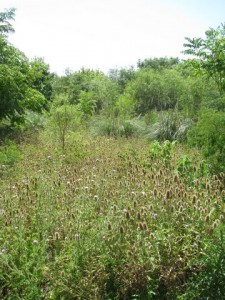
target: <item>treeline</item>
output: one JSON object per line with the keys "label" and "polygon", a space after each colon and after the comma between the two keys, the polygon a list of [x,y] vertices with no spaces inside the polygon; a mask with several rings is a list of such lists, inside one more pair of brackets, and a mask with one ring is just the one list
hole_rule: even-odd
{"label": "treeline", "polygon": [[137,66],[110,70],[107,75],[98,70],[82,69],[74,72],[67,70],[63,76],[58,76],[50,72],[49,67],[40,57],[31,61],[20,51],[10,44],[7,39],[7,35],[14,30],[9,22],[14,18],[15,10],[10,9],[0,14],[0,115],[1,127],[5,129],[5,127],[23,130],[43,125],[43,120],[49,119],[58,131],[63,149],[66,145],[66,138],[68,131],[74,130],[81,125],[87,127],[93,134],[105,134],[116,137],[122,136],[143,135],[152,139],[186,142],[201,149],[204,157],[207,158],[213,172],[225,171],[225,80],[225,25],[223,24],[216,29],[210,29],[206,31],[205,38],[186,38],[184,54],[191,55],[191,59],[181,60],[177,58],[151,58],[138,61]]}

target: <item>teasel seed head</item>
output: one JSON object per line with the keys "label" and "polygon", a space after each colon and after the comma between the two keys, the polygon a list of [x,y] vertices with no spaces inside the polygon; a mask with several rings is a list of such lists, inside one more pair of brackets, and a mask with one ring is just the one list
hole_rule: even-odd
{"label": "teasel seed head", "polygon": [[192,202],[193,205],[195,205],[197,201],[197,196],[195,195],[193,195]]}
{"label": "teasel seed head", "polygon": [[124,233],[124,228],[121,226],[119,230],[121,235],[122,234]]}
{"label": "teasel seed head", "polygon": [[126,219],[128,219],[129,221],[130,217],[130,212],[127,210],[125,214],[126,215]]}
{"label": "teasel seed head", "polygon": [[150,211],[153,211],[154,209],[153,205],[151,204],[149,207]]}
{"label": "teasel seed head", "polygon": [[143,224],[143,230],[147,231],[148,227],[145,221]]}
{"label": "teasel seed head", "polygon": [[164,198],[169,199],[171,195],[171,191],[169,190],[167,190],[166,193],[166,197]]}
{"label": "teasel seed head", "polygon": [[178,176],[179,175],[175,174],[173,179],[176,184],[179,180]]}
{"label": "teasel seed head", "polygon": [[210,217],[209,213],[205,218],[205,222],[208,223],[209,223]]}
{"label": "teasel seed head", "polygon": [[211,187],[209,183],[207,181],[206,186],[207,191],[210,191],[211,189]]}
{"label": "teasel seed head", "polygon": [[144,227],[142,223],[140,221],[139,225],[139,229],[143,231],[144,229]]}
{"label": "teasel seed head", "polygon": [[137,214],[137,219],[140,220],[141,220],[141,213],[139,211]]}

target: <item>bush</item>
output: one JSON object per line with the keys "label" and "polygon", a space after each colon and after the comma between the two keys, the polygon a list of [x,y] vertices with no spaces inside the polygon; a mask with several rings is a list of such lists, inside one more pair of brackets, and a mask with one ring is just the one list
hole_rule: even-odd
{"label": "bush", "polygon": [[210,162],[212,172],[225,172],[225,113],[208,109],[203,111],[196,125],[192,128],[188,134],[188,141],[190,145],[200,147],[202,151],[203,156]]}
{"label": "bush", "polygon": [[109,136],[117,138],[121,137],[125,137],[127,138],[133,136],[139,135],[144,133],[145,129],[145,123],[141,121],[141,120],[137,118],[129,119],[125,119],[125,120],[119,117],[112,117],[108,118],[100,118],[95,120],[91,127],[92,127],[92,133],[95,135]]}
{"label": "bush", "polygon": [[204,258],[197,263],[202,266],[202,270],[196,274],[186,286],[187,286],[186,292],[178,299],[182,300],[195,299],[203,300],[206,299],[210,300],[217,299],[224,299],[225,291],[224,279],[225,277],[225,264],[224,241],[224,228],[220,227],[218,231],[220,230],[220,237],[215,237],[215,244],[209,244],[207,253],[204,254]]}
{"label": "bush", "polygon": [[155,109],[159,111],[164,110],[172,109],[180,105],[184,96],[187,91],[184,78],[175,70],[165,70],[161,72],[155,72],[151,70],[143,70],[139,71],[136,78],[128,84],[125,90],[125,94],[135,101],[135,105],[136,113],[144,115],[151,110]]}
{"label": "bush", "polygon": [[53,107],[50,113],[50,118],[48,126],[53,133],[54,131],[54,137],[56,137],[61,145],[62,149],[64,150],[66,146],[66,142],[67,136],[70,131],[75,131],[79,125],[81,121],[81,113],[75,105],[64,104],[58,107]]}
{"label": "bush", "polygon": [[172,141],[176,140],[180,142],[184,142],[186,139],[187,133],[193,123],[191,119],[183,117],[179,112],[175,111],[163,111],[159,113],[158,114],[156,120],[154,124],[149,126],[149,129],[147,134],[150,139],[153,140],[157,139],[158,140],[162,141],[167,140]]}

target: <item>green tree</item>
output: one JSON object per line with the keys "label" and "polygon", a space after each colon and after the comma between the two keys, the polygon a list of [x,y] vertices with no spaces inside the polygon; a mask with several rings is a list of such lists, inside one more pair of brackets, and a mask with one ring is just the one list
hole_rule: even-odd
{"label": "green tree", "polygon": [[159,58],[152,58],[141,60],[138,61],[138,65],[137,63],[139,69],[151,69],[155,70],[170,69],[178,65],[180,62],[179,58],[175,57],[171,57],[169,58],[165,57],[161,57]]}
{"label": "green tree", "polygon": [[70,73],[70,72],[64,76],[60,77],[55,77],[53,87],[53,94],[54,98],[62,94],[68,99],[68,104],[78,104],[81,100],[84,108],[85,101],[89,102],[88,107],[90,103],[90,94],[92,99],[93,103],[95,103],[94,107],[97,114],[101,109],[105,109],[110,106],[115,102],[118,96],[118,92],[115,83],[110,80],[105,74],[99,71],[95,71],[87,69],[82,69],[78,72]]}
{"label": "green tree", "polygon": [[30,74],[31,86],[35,89],[39,91],[47,100],[51,100],[52,98],[52,83],[54,76],[54,74],[50,72],[49,65],[45,63],[43,58],[36,58],[30,62]]}
{"label": "green tree", "polygon": [[125,89],[126,85],[132,80],[135,79],[136,75],[136,71],[133,66],[129,68],[113,69],[112,68],[109,72],[108,76],[111,81],[115,83],[118,87],[119,93],[121,93],[122,94]]}
{"label": "green tree", "polygon": [[4,118],[8,118],[12,123],[17,122],[21,122],[24,118],[25,113],[27,109],[40,112],[46,105],[46,100],[44,96],[36,89],[32,86],[30,76],[30,66],[29,61],[24,54],[14,47],[9,44],[4,37],[0,37],[0,108],[0,121]]}
{"label": "green tree", "polygon": [[[23,122],[27,110],[33,110],[31,111],[41,112],[43,108],[46,108],[47,101],[46,100],[46,94],[41,89],[43,82],[37,82],[40,72],[37,72],[37,68],[35,69],[33,64],[31,65],[27,57],[20,51],[8,43],[5,33],[12,32],[13,30],[8,20],[14,18],[15,9],[10,9],[4,13],[0,13],[0,19],[2,24],[0,35],[0,120],[7,118],[13,123]],[[44,74],[44,78],[46,78],[46,74]],[[2,31],[5,34],[1,34]]]}
{"label": "green tree", "polygon": [[207,77],[212,78],[216,84],[220,95],[223,95],[225,91],[225,23],[215,29],[211,28],[205,32],[205,38],[192,38],[186,37],[187,43],[183,44],[185,48],[184,53],[194,56],[194,59],[189,60],[187,64],[190,64],[197,74],[201,73],[207,75]]}
{"label": "green tree", "polygon": [[160,72],[155,71],[150,69],[145,69],[138,72],[135,79],[128,84],[125,90],[125,94],[130,97],[135,101],[136,112],[143,115],[152,110],[163,110],[172,109],[181,104],[185,91],[185,82],[182,76],[175,70],[164,70]]}
{"label": "green tree", "polygon": [[51,128],[52,126],[52,131],[54,131],[54,137],[58,138],[59,143],[61,144],[62,150],[65,150],[67,139],[68,134],[72,131],[76,131],[76,130],[80,123],[81,115],[80,111],[78,109],[76,105],[63,104],[63,105],[56,107],[58,106],[53,106],[50,112],[50,117],[49,124]]}
{"label": "green tree", "polygon": [[3,11],[5,12],[0,12],[0,34],[5,35],[9,33],[15,32],[14,31],[14,29],[11,23],[9,22],[12,20],[14,20],[15,14],[15,8],[10,8],[10,9]]}

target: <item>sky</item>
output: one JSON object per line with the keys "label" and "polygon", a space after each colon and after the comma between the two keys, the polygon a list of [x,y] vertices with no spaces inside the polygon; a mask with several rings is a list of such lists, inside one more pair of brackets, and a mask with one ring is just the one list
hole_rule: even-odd
{"label": "sky", "polygon": [[0,0],[0,11],[12,7],[16,8],[16,16],[13,25],[16,33],[9,35],[9,41],[31,59],[35,57],[42,57],[49,65],[52,72],[63,75],[66,69],[76,71],[82,68],[88,68],[102,71],[107,73],[109,69],[136,66],[139,59],[143,60],[147,58],[162,57],[185,57],[181,54],[186,37],[204,37],[205,31],[211,27],[216,28],[225,21],[225,0],[219,0],[62,0]]}

